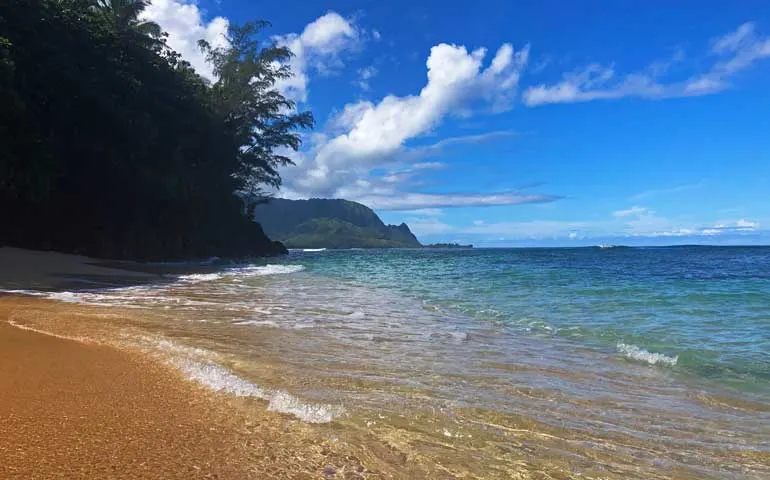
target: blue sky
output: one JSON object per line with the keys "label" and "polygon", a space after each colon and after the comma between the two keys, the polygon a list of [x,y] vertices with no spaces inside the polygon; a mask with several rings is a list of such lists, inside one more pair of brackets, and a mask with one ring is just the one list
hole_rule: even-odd
{"label": "blue sky", "polygon": [[770,244],[770,48],[770,5],[763,1],[720,2],[698,1],[663,2],[601,1],[587,2],[439,1],[331,1],[153,0],[146,13],[169,33],[169,43],[207,77],[212,73],[193,44],[201,37],[222,45],[227,24],[261,18],[273,22],[265,38],[289,46],[296,54],[291,65],[297,76],[276,86],[316,116],[317,128],[306,135],[303,150],[292,156],[298,165],[282,171],[286,183],[278,195],[289,198],[334,197],[359,201],[374,208],[387,223],[407,222],[422,241],[455,241],[494,246],[514,245],[657,244],[699,243]]}

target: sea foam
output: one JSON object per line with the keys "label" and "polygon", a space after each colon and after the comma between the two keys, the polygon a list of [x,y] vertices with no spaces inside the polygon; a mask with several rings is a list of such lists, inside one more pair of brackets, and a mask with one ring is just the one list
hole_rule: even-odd
{"label": "sea foam", "polygon": [[644,362],[650,365],[662,364],[670,366],[675,366],[678,361],[678,355],[673,357],[658,353],[650,352],[633,344],[617,343],[617,351],[621,353],[628,359],[637,361]]}
{"label": "sea foam", "polygon": [[266,390],[244,379],[239,377],[220,365],[210,362],[200,362],[187,359],[180,359],[172,362],[186,377],[214,391],[241,397],[253,397],[268,401],[268,410],[292,415],[307,423],[328,423],[345,413],[344,407],[340,406],[306,403],[286,392],[279,390]]}
{"label": "sea foam", "polygon": [[262,266],[253,266],[233,269],[233,272],[239,274],[249,276],[256,276],[273,275],[297,273],[305,269],[304,265],[283,265],[270,264]]}

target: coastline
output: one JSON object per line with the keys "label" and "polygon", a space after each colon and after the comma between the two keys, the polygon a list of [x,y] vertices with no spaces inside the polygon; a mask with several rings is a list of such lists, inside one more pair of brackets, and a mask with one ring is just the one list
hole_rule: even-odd
{"label": "coastline", "polygon": [[5,322],[18,305],[7,297],[0,308],[0,391],[4,392],[0,404],[0,430],[3,440],[0,444],[0,478],[246,478],[250,476],[246,465],[238,461],[240,447],[234,426],[222,421],[222,413],[205,393],[177,378],[172,373],[146,358],[103,345],[89,344],[16,328]]}
{"label": "coastline", "polygon": [[121,262],[111,263],[75,255],[1,247],[0,256],[0,310],[0,459],[0,479],[54,478],[169,479],[209,478],[228,479],[299,478],[394,478],[375,472],[376,459],[369,458],[365,465],[345,442],[336,438],[334,425],[311,426],[288,415],[269,411],[261,400],[218,393],[197,383],[155,353],[136,346],[148,331],[138,328],[147,312],[79,305],[12,292],[49,291],[152,283],[161,278],[158,274],[141,272],[141,265]]}
{"label": "coastline", "polygon": [[125,331],[112,326],[100,327],[96,323],[105,323],[105,316],[96,309],[49,300],[15,295],[0,295],[0,438],[0,479],[55,478],[167,479],[212,478],[224,479],[309,478],[377,479],[400,477],[378,473],[377,458],[359,459],[332,424],[320,426],[306,424],[290,416],[268,411],[261,401],[214,392],[184,377],[181,372],[148,353],[118,346]]}
{"label": "coastline", "polygon": [[[47,334],[51,339],[118,353],[149,367],[135,374],[142,378],[161,371],[160,386],[185,390],[181,401],[168,403],[169,392],[161,387],[143,398],[168,406],[158,414],[178,416],[191,405],[202,405],[191,416],[206,427],[189,434],[198,443],[220,434],[214,448],[192,456],[212,470],[219,464],[221,448],[232,453],[226,465],[240,472],[217,474],[218,478],[436,478],[725,478],[765,478],[770,461],[765,448],[767,405],[690,378],[678,369],[679,349],[642,349],[639,341],[611,350],[582,348],[564,339],[505,332],[499,325],[475,325],[451,311],[400,298],[391,291],[331,280],[312,271],[324,260],[310,255],[299,264],[296,258],[282,264],[255,264],[179,274],[158,271],[162,282],[138,282],[130,288],[69,288],[23,295],[0,295],[0,323]],[[25,357],[38,358],[37,352],[0,358],[2,367],[20,369],[17,383],[37,379],[24,387],[30,399],[52,395],[38,372],[25,364]],[[207,472],[186,472],[188,445],[179,445],[161,463],[173,472],[144,478],[207,478]],[[123,412],[102,422],[94,435],[84,435],[85,442],[105,443],[98,436],[133,415]],[[91,468],[91,459],[46,456],[58,468]],[[67,354],[44,362],[44,375],[68,378],[59,368],[72,362]],[[71,389],[76,396],[104,394],[87,379]],[[14,425],[16,436],[36,429],[36,412]],[[154,452],[155,435],[138,432],[138,442]],[[505,343],[495,362],[478,351]],[[52,478],[51,472],[10,478]],[[69,407],[78,412],[89,410],[82,401]],[[356,252],[348,261],[357,269],[361,259]],[[73,478],[100,478],[105,475],[82,473]],[[21,443],[18,452],[30,451],[35,445]],[[474,377],[473,367],[492,375]],[[143,478],[129,469],[123,478]],[[70,448],[68,441],[50,450]],[[142,263],[124,266],[141,270]],[[16,388],[2,384],[0,392]],[[171,432],[186,425],[169,426]]]}

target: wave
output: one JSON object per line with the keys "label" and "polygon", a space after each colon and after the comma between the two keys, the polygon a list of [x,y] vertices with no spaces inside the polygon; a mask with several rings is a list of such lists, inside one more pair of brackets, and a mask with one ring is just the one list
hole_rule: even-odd
{"label": "wave", "polygon": [[618,352],[623,354],[627,359],[648,363],[646,364],[653,365],[662,364],[670,366],[675,366],[678,361],[678,355],[673,357],[658,353],[649,352],[647,350],[632,344],[618,343],[617,348]]}
{"label": "wave", "polygon": [[305,270],[305,266],[296,264],[290,265],[283,265],[269,264],[264,266],[252,266],[235,269],[233,271],[240,275],[253,276],[275,275],[296,273]]}
{"label": "wave", "polygon": [[216,280],[222,278],[224,275],[224,273],[209,273],[205,274],[193,274],[181,275],[177,277],[178,280],[187,282],[192,283],[196,283]]}
{"label": "wave", "polygon": [[216,392],[242,397],[254,397],[268,402],[267,410],[292,415],[307,423],[328,423],[345,413],[344,407],[340,406],[306,403],[286,392],[279,390],[272,391],[264,389],[234,374],[220,365],[210,362],[205,363],[186,359],[172,362],[186,377]]}
{"label": "wave", "polygon": [[345,410],[341,405],[317,404],[302,402],[299,398],[281,390],[270,390],[262,388],[237,375],[213,360],[220,358],[218,353],[205,349],[180,344],[161,337],[144,336],[136,340],[138,344],[129,341],[126,345],[137,347],[181,372],[187,379],[195,382],[215,392],[241,397],[252,397],[267,401],[267,410],[291,415],[307,423],[328,423],[344,414]]}

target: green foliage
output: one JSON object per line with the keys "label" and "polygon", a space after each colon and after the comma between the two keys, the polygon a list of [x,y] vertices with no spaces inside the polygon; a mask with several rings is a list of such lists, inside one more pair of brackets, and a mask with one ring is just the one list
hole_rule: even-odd
{"label": "green foliage", "polygon": [[213,84],[206,81],[165,44],[156,25],[138,20],[146,2],[135,0],[21,0],[0,5],[0,199],[0,242],[33,248],[47,248],[107,257],[160,259],[212,256],[246,256],[281,251],[244,212],[258,199],[262,185],[279,186],[277,168],[290,162],[283,152],[299,148],[300,140],[295,130],[312,126],[310,112],[292,113],[294,105],[272,88],[276,80],[291,74],[282,63],[290,53],[269,44],[263,49],[255,39],[264,22],[233,28],[231,48],[207,50],[219,77]]}
{"label": "green foliage", "polygon": [[265,22],[251,22],[239,27],[230,27],[230,48],[212,48],[205,40],[200,43],[219,80],[209,89],[213,108],[239,146],[237,157],[238,163],[235,173],[238,190],[251,208],[264,198],[260,185],[280,187],[281,181],[277,168],[291,164],[291,159],[284,154],[281,149],[290,148],[296,151],[300,147],[301,139],[295,128],[309,128],[313,126],[313,118],[310,112],[294,113],[294,102],[285,98],[273,88],[276,80],[291,77],[291,72],[285,63],[292,55],[288,48],[269,45],[263,48],[255,38],[256,34],[269,24]]}
{"label": "green foliage", "polygon": [[405,224],[397,226],[385,225],[373,211],[364,205],[352,201],[333,199],[316,199],[295,201],[282,199],[272,199],[268,203],[256,206],[254,213],[254,217],[271,237],[278,239],[290,248],[409,248],[422,246]]}

